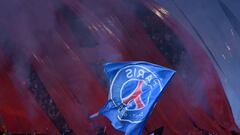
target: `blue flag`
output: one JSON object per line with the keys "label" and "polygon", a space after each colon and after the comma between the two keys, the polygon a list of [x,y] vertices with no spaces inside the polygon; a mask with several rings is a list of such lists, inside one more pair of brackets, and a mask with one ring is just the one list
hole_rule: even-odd
{"label": "blue flag", "polygon": [[111,121],[113,126],[117,129],[121,131],[125,132],[126,135],[139,135],[141,134],[147,119],[153,110],[154,107],[162,93],[165,87],[175,72],[175,71],[158,65],[147,62],[141,61],[132,61],[128,62],[120,62],[108,63],[104,65],[104,69],[108,79],[110,83],[110,87],[108,100],[104,107],[98,112],[106,117]]}

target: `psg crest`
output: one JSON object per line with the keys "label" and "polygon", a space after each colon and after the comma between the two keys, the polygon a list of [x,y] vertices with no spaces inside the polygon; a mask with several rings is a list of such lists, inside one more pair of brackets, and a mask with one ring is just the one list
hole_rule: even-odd
{"label": "psg crest", "polygon": [[139,65],[129,65],[119,70],[114,76],[110,86],[110,97],[116,107],[118,107],[118,116],[117,116],[120,121],[127,121],[131,123],[138,123],[142,121],[143,121],[147,114],[146,108],[147,110],[148,108],[149,100],[151,100],[151,96],[155,96],[154,93],[158,93],[162,90],[162,86],[161,81],[151,70],[146,67]]}

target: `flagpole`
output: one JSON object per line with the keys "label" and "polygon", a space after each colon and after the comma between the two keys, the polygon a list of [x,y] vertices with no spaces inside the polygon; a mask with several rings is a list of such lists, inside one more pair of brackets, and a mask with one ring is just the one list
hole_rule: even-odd
{"label": "flagpole", "polygon": [[92,119],[98,116],[99,116],[99,112],[97,112],[89,116],[89,119]]}

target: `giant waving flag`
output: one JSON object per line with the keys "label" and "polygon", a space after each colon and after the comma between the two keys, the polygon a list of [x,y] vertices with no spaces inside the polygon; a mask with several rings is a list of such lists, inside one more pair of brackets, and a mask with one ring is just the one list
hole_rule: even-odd
{"label": "giant waving flag", "polygon": [[117,129],[121,131],[125,132],[126,135],[140,135],[144,127],[145,122],[153,110],[154,107],[162,93],[165,87],[172,77],[175,72],[174,70],[144,61],[132,61],[128,62],[120,62],[108,63],[104,65],[104,69],[108,79],[110,83],[110,87],[108,100],[104,107],[98,112],[106,117],[111,121],[113,126]]}

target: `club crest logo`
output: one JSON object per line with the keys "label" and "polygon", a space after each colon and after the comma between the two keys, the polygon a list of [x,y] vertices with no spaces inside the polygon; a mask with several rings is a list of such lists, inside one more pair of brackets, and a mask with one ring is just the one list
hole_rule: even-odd
{"label": "club crest logo", "polygon": [[147,68],[139,65],[131,65],[123,68],[118,71],[114,77],[111,83],[110,90],[110,98],[112,99],[113,103],[117,108],[118,106],[118,119],[122,121],[127,121],[133,123],[137,123],[141,122],[144,118],[147,112],[148,111],[145,111],[148,106],[149,103],[151,103],[150,98],[154,93],[158,93],[162,88],[161,83],[159,79],[157,79],[157,76]]}

